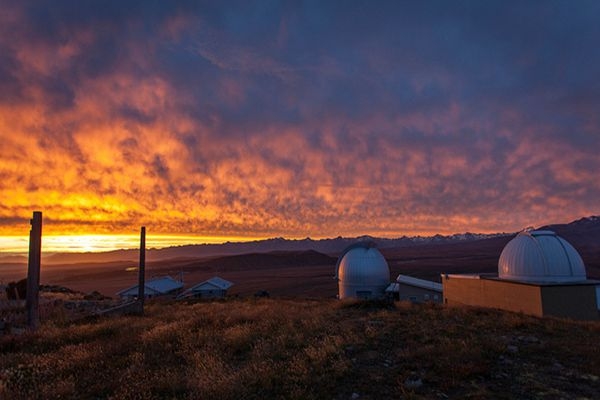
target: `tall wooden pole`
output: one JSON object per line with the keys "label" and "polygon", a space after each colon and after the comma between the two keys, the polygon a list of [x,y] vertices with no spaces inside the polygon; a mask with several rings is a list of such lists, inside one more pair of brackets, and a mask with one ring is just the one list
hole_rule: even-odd
{"label": "tall wooden pole", "polygon": [[139,268],[138,298],[139,305],[140,309],[140,313],[142,316],[144,311],[145,289],[145,242],[146,228],[141,226],[140,243]]}
{"label": "tall wooden pole", "polygon": [[28,271],[27,280],[26,306],[27,312],[27,321],[29,329],[36,330],[39,326],[39,285],[40,277],[41,255],[42,218],[42,212],[38,211],[33,211],[33,217],[30,221],[31,225],[29,247]]}

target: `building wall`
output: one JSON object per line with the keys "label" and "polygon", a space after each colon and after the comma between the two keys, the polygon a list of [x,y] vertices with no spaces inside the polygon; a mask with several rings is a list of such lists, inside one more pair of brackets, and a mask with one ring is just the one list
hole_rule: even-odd
{"label": "building wall", "polygon": [[[403,301],[410,301],[419,303],[431,301],[441,303],[443,299],[442,293],[432,290],[405,284],[398,281],[399,289],[398,296],[398,300]],[[434,297],[437,296],[437,299]]]}
{"label": "building wall", "polygon": [[544,315],[548,315],[583,320],[593,320],[598,319],[598,310],[596,300],[596,288],[593,284],[585,286],[581,285],[571,286],[566,285],[564,286],[546,286],[542,287],[542,298]]}
{"label": "building wall", "polygon": [[339,299],[349,298],[372,299],[377,299],[385,297],[385,290],[389,282],[378,286],[374,285],[351,284],[339,281]]}
{"label": "building wall", "polygon": [[226,291],[221,289],[213,288],[204,288],[202,289],[194,292],[195,296],[202,298],[222,298],[226,296]]}
{"label": "building wall", "polygon": [[596,289],[594,285],[565,285],[557,286],[528,284],[488,279],[474,279],[443,275],[442,280],[444,291],[444,302],[450,305],[468,305],[495,308],[538,316],[551,316],[587,320],[595,320],[599,319],[596,295]]}
{"label": "building wall", "polygon": [[450,305],[468,305],[495,308],[524,313],[539,316],[543,315],[542,301],[540,287],[533,285],[526,285],[517,283],[487,279],[469,278],[464,278],[443,275],[442,278],[444,298],[444,302]]}

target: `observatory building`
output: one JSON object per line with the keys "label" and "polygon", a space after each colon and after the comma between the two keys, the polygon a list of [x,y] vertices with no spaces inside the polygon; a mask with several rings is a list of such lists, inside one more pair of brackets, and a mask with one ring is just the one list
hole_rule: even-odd
{"label": "observatory building", "polygon": [[336,266],[336,273],[335,277],[338,282],[339,291],[338,298],[342,299],[346,298],[377,299],[385,297],[385,291],[390,282],[390,274],[388,265],[385,259],[373,242],[364,241],[356,243],[345,249],[339,257]]}
{"label": "observatory building", "polygon": [[600,301],[600,281],[587,279],[585,266],[579,254],[572,245],[552,231],[540,230],[520,233],[505,246],[500,256],[498,264],[498,274],[442,274],[444,300],[446,304],[481,306],[501,309],[539,316],[553,316],[587,320],[599,319]]}

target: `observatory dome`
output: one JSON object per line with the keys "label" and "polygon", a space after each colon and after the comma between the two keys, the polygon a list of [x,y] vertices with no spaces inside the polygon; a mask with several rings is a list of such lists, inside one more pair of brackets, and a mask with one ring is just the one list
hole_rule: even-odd
{"label": "observatory dome", "polygon": [[499,278],[504,279],[528,282],[553,283],[585,281],[587,277],[584,264],[578,252],[565,240],[553,232],[540,230],[540,231],[521,232],[505,246],[500,256],[498,267]]}
{"label": "observatory dome", "polygon": [[339,299],[350,297],[369,299],[376,299],[384,296],[386,287],[390,284],[390,274],[388,265],[385,259],[378,249],[376,249],[374,243],[368,242],[361,242],[348,247],[340,256],[336,268],[336,277],[338,278],[339,290]]}

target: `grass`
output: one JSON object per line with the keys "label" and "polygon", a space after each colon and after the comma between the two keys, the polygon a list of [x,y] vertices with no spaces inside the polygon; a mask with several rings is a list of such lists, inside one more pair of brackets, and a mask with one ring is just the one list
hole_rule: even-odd
{"label": "grass", "polygon": [[256,399],[275,398],[298,399],[348,399],[358,395],[360,399],[414,398],[600,398],[600,351],[597,343],[600,336],[600,323],[537,318],[491,310],[451,308],[433,305],[387,304],[320,300],[253,299],[206,303],[158,303],[147,306],[145,317],[121,317],[90,320],[72,324],[47,322],[37,334],[0,337],[0,398],[13,399]]}

